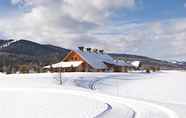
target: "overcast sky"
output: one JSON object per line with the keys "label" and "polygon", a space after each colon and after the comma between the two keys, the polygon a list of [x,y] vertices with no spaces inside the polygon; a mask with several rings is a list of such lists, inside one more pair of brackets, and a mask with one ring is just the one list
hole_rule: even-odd
{"label": "overcast sky", "polygon": [[73,49],[79,46],[92,47],[103,49],[109,52],[126,53],[137,54],[164,59],[186,59],[186,0],[0,0],[0,38],[26,39],[45,44],[47,43]]}

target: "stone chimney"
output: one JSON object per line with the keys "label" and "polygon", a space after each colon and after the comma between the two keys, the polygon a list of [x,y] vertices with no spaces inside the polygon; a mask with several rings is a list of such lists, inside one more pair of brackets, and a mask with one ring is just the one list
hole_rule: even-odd
{"label": "stone chimney", "polygon": [[91,53],[91,48],[87,48],[87,52]]}
{"label": "stone chimney", "polygon": [[102,54],[104,54],[104,50],[100,50],[98,51]]}
{"label": "stone chimney", "polygon": [[95,53],[98,53],[98,49],[93,49],[94,54]]}
{"label": "stone chimney", "polygon": [[79,49],[79,50],[83,52],[84,51],[84,47],[82,46],[77,48]]}

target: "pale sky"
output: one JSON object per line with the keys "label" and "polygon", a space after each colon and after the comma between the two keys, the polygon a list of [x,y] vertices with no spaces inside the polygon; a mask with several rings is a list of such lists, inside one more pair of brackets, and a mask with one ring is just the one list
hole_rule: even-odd
{"label": "pale sky", "polygon": [[109,52],[126,53],[143,55],[163,59],[186,59],[186,0],[0,0],[0,38],[10,39],[8,38],[21,39],[25,39],[41,43],[47,43],[67,48],[73,49],[79,46],[91,47],[96,48],[104,49]]}

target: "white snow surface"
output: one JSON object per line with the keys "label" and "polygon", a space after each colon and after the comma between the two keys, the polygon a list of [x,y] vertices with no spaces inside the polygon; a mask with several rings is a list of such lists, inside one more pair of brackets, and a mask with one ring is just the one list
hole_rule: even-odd
{"label": "white snow surface", "polygon": [[[48,90],[54,89],[58,91],[67,91],[71,90],[76,91],[70,93],[81,93],[74,97],[73,103],[79,105],[79,101],[83,94],[84,101],[87,101],[87,106],[82,105],[79,109],[79,114],[90,113],[90,115],[87,115],[76,117],[75,118],[92,118],[93,115],[98,114],[105,110],[105,103],[111,104],[112,108],[110,111],[105,113],[102,117],[105,118],[119,118],[125,116],[127,118],[131,118],[133,113],[135,112],[135,118],[184,118],[186,111],[186,96],[185,92],[186,88],[186,71],[164,71],[148,74],[140,72],[120,73],[62,73],[63,81],[63,86],[59,86],[57,81],[59,77],[58,73],[28,74],[14,74],[10,75],[0,74],[0,90],[2,98],[2,103],[6,104],[7,100],[4,98],[13,98],[14,95],[19,97],[23,103],[27,103],[24,98],[24,94],[17,92],[13,94],[8,94],[13,92],[11,91],[6,93],[7,89],[21,89],[25,90],[29,89]],[[58,93],[58,94],[53,95],[57,97],[47,97],[52,101],[56,99],[54,107],[56,105],[58,110],[59,108],[56,104],[60,102],[57,96],[65,96],[69,99],[64,99],[64,103],[68,103],[70,101],[71,94]],[[37,99],[40,101],[44,98],[41,93],[42,98],[40,96],[40,92],[38,98],[35,97],[31,104],[37,102]],[[29,94],[31,101],[32,94],[36,97],[37,92],[32,92],[30,95],[29,92],[24,92]],[[45,111],[52,114],[56,114],[51,109]],[[93,103],[97,108],[94,107],[90,110],[86,108],[92,106]],[[55,93],[46,94],[46,92],[44,96],[48,96]],[[14,100],[12,103],[13,104],[18,103],[20,103]],[[72,104],[68,106],[70,110],[70,108],[74,106]],[[60,107],[63,107],[63,102],[61,102]],[[73,118],[75,116],[65,117],[68,118]],[[73,110],[69,112],[71,113],[76,112]],[[65,111],[68,116],[69,111]],[[1,114],[1,109],[0,110],[0,116]],[[34,108],[34,106],[30,108]],[[19,112],[22,116],[21,112]],[[76,107],[72,108],[75,109]],[[45,113],[44,111],[41,112]]]}
{"label": "white snow surface", "polygon": [[92,118],[105,109],[106,106],[100,101],[95,100],[90,98],[73,95],[61,92],[62,93],[56,93],[56,89],[55,91],[47,91],[46,88],[43,92],[41,89],[17,89],[13,88],[15,89],[0,89],[0,117],[3,118]]}
{"label": "white snow surface", "polygon": [[[64,87],[58,84],[56,78],[59,74],[53,74],[47,73],[49,74],[18,74],[10,75],[0,74],[0,81],[2,82],[0,88],[0,117],[7,118],[13,118],[11,117],[20,118],[77,118],[105,118],[103,117],[111,118],[115,117],[120,118],[124,117],[128,118],[132,118],[134,111],[130,108],[124,105],[120,105],[120,103],[113,103],[110,110],[108,102],[113,102],[102,98],[108,98],[110,97],[97,94],[97,95],[88,90],[71,86],[69,87],[70,84]],[[109,116],[105,116],[106,113]],[[111,109],[114,107],[114,110]]]}
{"label": "white snow surface", "polygon": [[139,67],[140,63],[140,61],[133,61],[131,64],[135,67]]}

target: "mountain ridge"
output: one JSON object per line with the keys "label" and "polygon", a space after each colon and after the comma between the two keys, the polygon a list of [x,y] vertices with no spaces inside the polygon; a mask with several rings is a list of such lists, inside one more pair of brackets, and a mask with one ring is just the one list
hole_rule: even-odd
{"label": "mountain ridge", "polygon": [[[69,51],[68,49],[63,48],[51,45],[46,45],[37,43],[32,41],[24,40],[19,40],[15,41],[11,40],[0,40],[0,46],[2,46],[0,49],[0,71],[9,70],[9,68],[15,68],[16,71],[18,67],[19,68],[21,67],[19,66],[25,65],[29,66],[31,68],[42,68],[43,66],[61,61],[64,57]],[[11,69],[10,71],[12,71]],[[13,43],[10,43],[11,42]]]}
{"label": "mountain ridge", "polygon": [[[3,71],[3,68],[9,68],[13,67],[18,68],[17,66],[22,65],[29,65],[30,67],[35,66],[39,68],[41,68],[46,65],[52,64],[61,61],[70,50],[60,47],[52,45],[46,44],[40,44],[32,41],[21,39],[23,40],[15,40],[11,39],[9,40],[0,40],[0,71]],[[163,60],[156,59],[149,57],[131,54],[107,53],[115,59],[123,59],[123,60],[132,62],[133,61],[139,61],[143,63],[143,64],[159,66],[164,69],[186,69],[186,62],[171,62]]]}

